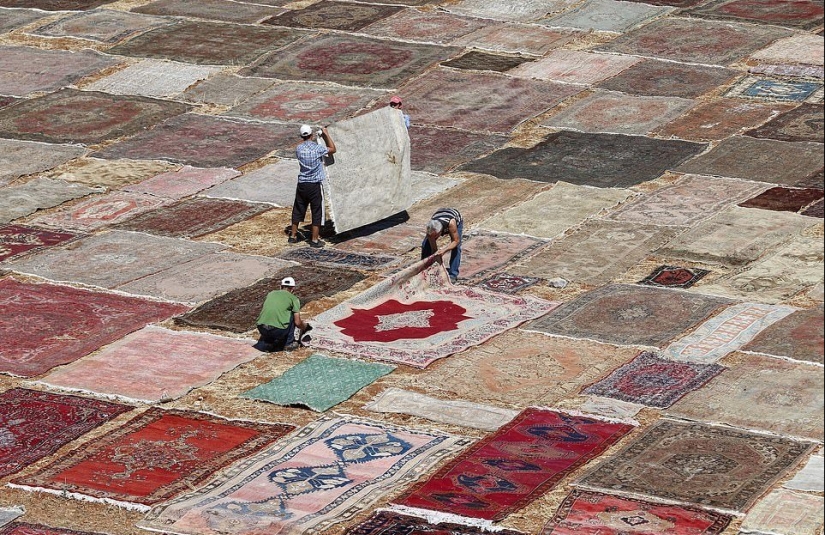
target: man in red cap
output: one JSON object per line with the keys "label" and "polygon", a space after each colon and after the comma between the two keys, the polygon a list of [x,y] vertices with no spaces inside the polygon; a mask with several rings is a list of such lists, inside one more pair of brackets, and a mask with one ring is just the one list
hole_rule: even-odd
{"label": "man in red cap", "polygon": [[403,104],[402,100],[399,96],[395,95],[390,100],[390,107],[397,110],[401,111],[403,120],[406,128],[409,129],[410,125],[410,116],[401,110]]}

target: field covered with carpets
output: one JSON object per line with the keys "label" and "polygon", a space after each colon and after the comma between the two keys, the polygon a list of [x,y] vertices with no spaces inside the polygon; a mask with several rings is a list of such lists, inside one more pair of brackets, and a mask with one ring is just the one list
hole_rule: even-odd
{"label": "field covered with carpets", "polygon": [[[765,535],[823,535],[823,518],[823,363],[823,6],[816,0],[0,0],[0,535]],[[286,242],[298,169],[294,151],[301,123],[328,125],[343,138],[330,172],[323,250]],[[294,352],[258,352],[256,321],[263,299],[286,276],[294,277],[312,340]],[[456,284],[436,258],[419,259],[425,224],[440,207],[455,207],[464,217],[462,264]],[[398,94],[413,122],[408,131],[386,105]],[[372,139],[373,152],[346,154],[355,141]],[[387,166],[359,177],[341,176],[377,162]],[[403,187],[380,188],[401,167]]]}

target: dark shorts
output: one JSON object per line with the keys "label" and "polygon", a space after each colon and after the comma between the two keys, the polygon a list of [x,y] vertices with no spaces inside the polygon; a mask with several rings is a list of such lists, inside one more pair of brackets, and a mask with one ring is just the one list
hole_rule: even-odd
{"label": "dark shorts", "polygon": [[292,214],[292,223],[303,223],[308,207],[311,211],[312,225],[317,226],[322,226],[323,196],[321,183],[297,183],[296,194]]}

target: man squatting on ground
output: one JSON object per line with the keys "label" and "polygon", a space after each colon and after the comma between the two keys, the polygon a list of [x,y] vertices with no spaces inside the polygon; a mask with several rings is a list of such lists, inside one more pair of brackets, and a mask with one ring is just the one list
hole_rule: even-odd
{"label": "man squatting on ground", "polygon": [[324,247],[325,243],[320,240],[320,228],[323,223],[324,215],[324,201],[322,187],[323,183],[326,178],[326,171],[324,165],[324,157],[336,153],[336,147],[326,128],[321,127],[320,134],[326,146],[317,143],[317,135],[309,125],[302,125],[300,129],[301,142],[296,146],[296,154],[299,164],[299,174],[292,214],[292,224],[288,243],[298,243],[298,225],[304,221],[308,206],[311,211],[311,239],[309,245],[316,248]]}
{"label": "man squatting on ground", "polygon": [[[461,258],[461,244],[463,232],[463,220],[458,210],[451,208],[439,208],[432,216],[426,227],[426,236],[422,242],[421,259],[427,258],[435,251],[438,261],[442,261],[442,255],[449,251],[452,251],[449,264],[448,272],[451,282],[455,283],[458,277]],[[440,249],[436,249],[438,237],[450,235],[450,243]]]}
{"label": "man squatting on ground", "polygon": [[[300,301],[293,293],[296,283],[293,277],[286,277],[281,282],[279,290],[270,291],[265,298],[257,323],[257,328],[261,337],[254,347],[262,351],[268,352],[284,350],[290,351],[296,349],[301,345],[298,341],[300,334],[309,330],[309,324],[303,321],[300,314]],[[299,331],[299,337],[295,336],[296,327]]]}

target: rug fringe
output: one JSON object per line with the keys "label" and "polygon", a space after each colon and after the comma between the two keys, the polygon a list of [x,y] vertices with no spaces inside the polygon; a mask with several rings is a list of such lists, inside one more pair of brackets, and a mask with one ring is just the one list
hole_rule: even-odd
{"label": "rug fringe", "polygon": [[440,524],[449,523],[456,524],[478,528],[489,533],[499,533],[507,529],[496,526],[489,520],[477,519],[463,516],[417,508],[393,504],[390,509],[383,509],[383,510],[421,518],[433,524]]}
{"label": "rug fringe", "polygon": [[148,512],[151,508],[151,506],[135,503],[116,500],[108,498],[98,498],[79,493],[40,487],[34,487],[26,485],[15,484],[10,482],[6,486],[13,488],[30,492],[41,492],[64,497],[69,497],[81,501],[96,503],[102,503],[115,506],[122,509],[141,512]]}
{"label": "rug fringe", "polygon": [[617,418],[584,412],[576,409],[541,406],[531,406],[528,408],[532,408],[542,410],[550,410],[555,412],[559,412],[573,416],[590,418],[611,423],[627,424],[638,428],[641,424],[637,420],[630,418]]}
{"label": "rug fringe", "polygon": [[710,506],[703,504],[702,505],[689,502],[664,498],[635,492],[613,489],[606,489],[574,482],[570,485],[576,489],[600,493],[607,493],[616,495],[622,497],[636,499],[648,502],[661,504],[695,508],[697,509],[706,510],[737,518],[743,518],[745,513],[734,510]]}
{"label": "rug fringe", "polygon": [[131,404],[151,405],[157,403],[162,403],[166,400],[159,400],[155,401],[130,398],[122,395],[98,392],[86,389],[54,385],[41,380],[35,381],[26,381],[25,385],[44,387],[52,391],[78,394],[83,394],[106,400]]}

